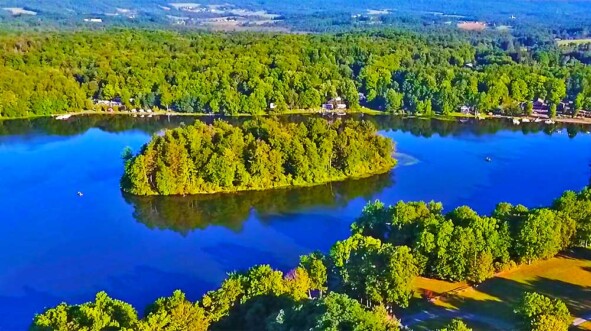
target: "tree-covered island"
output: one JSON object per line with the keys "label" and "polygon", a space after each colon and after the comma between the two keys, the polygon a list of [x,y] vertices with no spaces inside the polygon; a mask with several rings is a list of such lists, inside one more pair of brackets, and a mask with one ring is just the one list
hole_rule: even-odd
{"label": "tree-covered island", "polygon": [[234,126],[223,121],[217,121],[210,125],[199,122],[191,125],[165,131],[163,135],[157,135],[135,156],[129,153],[125,155],[125,171],[121,181],[123,191],[136,195],[184,195],[266,189],[284,187],[313,185],[350,178],[358,178],[384,173],[392,169],[395,164],[393,157],[394,145],[390,139],[378,135],[375,127],[369,122],[347,121],[337,120],[332,123],[323,119],[314,119],[299,123],[283,123],[275,119],[248,120],[241,126]]}

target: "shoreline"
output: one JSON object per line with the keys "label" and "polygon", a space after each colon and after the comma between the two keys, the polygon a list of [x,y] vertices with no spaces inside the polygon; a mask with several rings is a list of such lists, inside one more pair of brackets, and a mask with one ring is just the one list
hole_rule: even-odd
{"label": "shoreline", "polygon": [[[80,116],[94,115],[115,116],[147,117],[164,116],[206,118],[210,117],[219,118],[261,117],[299,115],[328,115],[337,117],[351,115],[388,116],[407,118],[412,119],[432,119],[444,121],[452,121],[466,119],[472,119],[482,121],[493,119],[500,119],[509,120],[516,119],[521,122],[524,118],[531,121],[525,123],[533,123],[536,118],[543,119],[537,124],[553,125],[544,123],[549,118],[544,118],[536,116],[483,115],[479,118],[471,114],[453,113],[447,116],[437,114],[432,116],[407,114],[398,114],[366,108],[352,111],[347,111],[340,115],[336,112],[323,112],[319,110],[292,110],[280,113],[269,113],[253,115],[244,113],[232,115],[197,113],[167,112],[161,111],[146,113],[117,112],[91,111],[87,110],[78,112],[63,113],[47,115],[32,115],[21,117],[0,117],[0,122],[16,120],[26,120],[44,118],[55,118],[59,116],[70,116],[65,121],[70,118]],[[591,125],[591,118],[583,118],[562,117],[551,119],[556,124],[570,124]]]}
{"label": "shoreline", "polygon": [[229,195],[241,193],[282,190],[287,190],[301,188],[313,187],[335,183],[344,182],[350,180],[359,180],[369,178],[375,176],[387,174],[396,168],[398,164],[398,159],[395,158],[395,152],[393,152],[391,156],[394,161],[393,166],[387,169],[382,169],[369,173],[357,176],[349,176],[336,178],[316,183],[290,184],[276,186],[265,188],[243,188],[232,190],[222,190],[206,192],[201,192],[193,194],[179,195],[166,195],[158,194],[138,195],[126,191],[120,186],[120,191],[124,194],[140,198],[157,197],[180,197],[178,198],[187,197],[205,196],[220,195]]}

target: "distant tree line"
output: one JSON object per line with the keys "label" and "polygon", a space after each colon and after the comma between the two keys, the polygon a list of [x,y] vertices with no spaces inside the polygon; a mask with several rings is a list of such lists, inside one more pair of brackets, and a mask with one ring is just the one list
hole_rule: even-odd
{"label": "distant tree line", "polygon": [[481,40],[475,47],[467,38],[435,38],[407,32],[382,31],[313,35],[298,35],[247,33],[230,34],[113,29],[106,31],[51,32],[41,34],[33,32],[7,33],[0,36],[0,117],[13,117],[42,115],[98,108],[92,100],[119,100],[124,108],[157,108],[189,113],[240,114],[282,113],[292,109],[317,109],[330,98],[340,96],[349,107],[354,109],[362,105],[387,111],[428,115],[438,113],[447,115],[465,105],[484,112],[496,110],[512,115],[531,111],[530,103],[537,97],[547,101],[551,110],[564,100],[572,101],[574,110],[591,108],[591,69],[576,57],[556,49],[545,50],[530,48],[503,50],[494,43]]}
{"label": "distant tree line", "polygon": [[[158,299],[145,310],[144,317],[139,319],[136,310],[127,303],[112,299],[102,292],[97,295],[95,301],[77,305],[61,304],[34,317],[31,330],[127,329],[140,330],[343,330],[397,330],[401,326],[393,314],[394,309],[407,307],[413,294],[413,280],[419,275],[454,280],[482,281],[513,262],[527,263],[552,257],[561,250],[573,246],[589,246],[591,237],[591,189],[586,188],[578,193],[567,191],[548,208],[532,209],[500,203],[491,216],[480,216],[467,207],[460,207],[443,216],[441,203],[401,202],[389,208],[378,202],[368,204],[352,227],[353,236],[335,243],[327,254],[316,252],[301,257],[299,265],[285,273],[265,265],[255,266],[245,271],[231,273],[216,290],[207,292],[198,302],[189,302],[181,291],[175,291],[171,297]],[[567,330],[571,317],[564,303],[536,293],[526,293],[515,309],[522,330]],[[461,321],[454,321],[442,330],[469,330]]]}
{"label": "distant tree line", "polygon": [[324,119],[314,118],[306,122],[294,123],[282,123],[275,119],[266,118],[245,122],[241,127],[219,120],[210,126],[198,121],[193,125],[165,131],[161,137],[157,135],[135,156],[128,153],[125,157],[125,171],[121,181],[122,190],[133,195],[184,195],[227,191],[256,190],[292,186],[303,186],[359,177],[364,177],[389,171],[396,164],[393,158],[394,146],[390,139],[377,135],[377,130],[371,123],[364,121],[338,120],[332,123]]}

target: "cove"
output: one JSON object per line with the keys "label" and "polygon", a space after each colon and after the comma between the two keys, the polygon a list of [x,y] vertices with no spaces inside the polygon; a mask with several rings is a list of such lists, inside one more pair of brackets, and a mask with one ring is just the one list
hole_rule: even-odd
{"label": "cove", "polygon": [[[91,116],[62,121],[47,119],[0,121],[0,226],[2,254],[0,258],[0,329],[17,330],[26,329],[35,313],[64,301],[78,303],[92,299],[97,291],[105,290],[113,297],[132,303],[141,313],[146,304],[177,289],[184,290],[192,301],[208,290],[217,287],[227,272],[265,263],[287,270],[297,263],[299,255],[315,250],[327,250],[333,242],[347,237],[351,223],[369,200],[379,199],[388,204],[401,200],[441,200],[447,210],[466,203],[481,213],[489,213],[500,200],[532,207],[547,205],[566,189],[579,190],[590,181],[591,137],[583,127],[549,127],[536,124],[517,126],[501,121],[459,123],[455,122],[403,119],[392,117],[363,117],[375,122],[381,134],[394,139],[402,162],[389,174],[307,188],[197,197],[129,197],[119,191],[119,179],[123,170],[120,154],[126,145],[136,150],[160,129],[191,123],[191,118]],[[285,121],[302,121],[303,117],[284,117]]]}

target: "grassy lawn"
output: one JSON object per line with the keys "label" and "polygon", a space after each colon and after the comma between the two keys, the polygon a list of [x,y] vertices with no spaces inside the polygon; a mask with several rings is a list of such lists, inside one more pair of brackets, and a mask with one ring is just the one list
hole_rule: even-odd
{"label": "grassy lawn", "polygon": [[558,40],[557,43],[559,46],[573,44],[582,44],[591,43],[591,39],[589,38],[585,38],[587,39],[582,39],[564,40]]}
{"label": "grassy lawn", "polygon": [[[413,302],[410,309],[405,311],[404,315],[435,307],[458,309],[462,311],[496,318],[511,323],[515,323],[513,308],[525,291],[535,291],[564,301],[573,315],[578,316],[591,313],[591,249],[579,249],[549,260],[523,266],[490,279],[475,288],[469,288],[459,292],[442,297],[430,303],[423,299],[416,298]],[[418,293],[424,293],[429,290],[437,294],[463,287],[464,283],[453,283],[423,278],[419,278],[415,283],[415,287]],[[586,323],[578,328],[582,330],[591,330],[591,323]]]}

